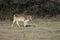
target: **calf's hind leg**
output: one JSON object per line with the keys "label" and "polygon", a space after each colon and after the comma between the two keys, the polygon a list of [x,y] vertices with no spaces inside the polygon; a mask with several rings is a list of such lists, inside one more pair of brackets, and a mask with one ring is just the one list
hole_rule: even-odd
{"label": "calf's hind leg", "polygon": [[18,22],[17,20],[16,23],[20,28],[20,26]]}
{"label": "calf's hind leg", "polygon": [[13,19],[12,28],[13,26],[16,21],[14,20]]}

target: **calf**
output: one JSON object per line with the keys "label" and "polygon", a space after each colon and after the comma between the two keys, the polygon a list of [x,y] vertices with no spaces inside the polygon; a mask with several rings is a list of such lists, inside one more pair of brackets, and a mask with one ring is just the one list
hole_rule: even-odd
{"label": "calf", "polygon": [[16,21],[16,23],[19,27],[19,23],[17,22],[21,21],[24,22],[24,28],[27,24],[27,22],[32,21],[32,16],[28,15],[20,14],[15,14],[13,17],[13,22],[12,27],[13,25]]}

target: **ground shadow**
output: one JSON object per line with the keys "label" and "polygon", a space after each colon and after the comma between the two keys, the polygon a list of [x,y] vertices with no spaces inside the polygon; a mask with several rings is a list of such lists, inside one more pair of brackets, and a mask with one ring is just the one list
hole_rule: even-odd
{"label": "ground shadow", "polygon": [[[26,25],[26,27],[35,27],[35,25]],[[20,25],[20,27],[24,27],[24,25]]]}
{"label": "ground shadow", "polygon": [[33,25],[26,25],[26,27],[31,27]]}

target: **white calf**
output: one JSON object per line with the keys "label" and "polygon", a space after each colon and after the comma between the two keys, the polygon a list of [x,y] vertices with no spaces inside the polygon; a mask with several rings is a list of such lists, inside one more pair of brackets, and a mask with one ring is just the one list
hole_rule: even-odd
{"label": "white calf", "polygon": [[19,27],[19,23],[17,22],[21,21],[24,22],[24,27],[28,24],[26,23],[32,20],[32,17],[29,15],[19,14],[15,14],[13,17],[13,22],[12,27],[15,22],[16,22],[16,23]]}

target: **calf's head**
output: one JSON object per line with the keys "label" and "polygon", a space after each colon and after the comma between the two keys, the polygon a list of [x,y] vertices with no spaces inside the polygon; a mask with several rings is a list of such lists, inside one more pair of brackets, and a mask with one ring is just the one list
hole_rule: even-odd
{"label": "calf's head", "polygon": [[27,16],[27,20],[32,21],[32,16],[28,15],[30,16]]}

